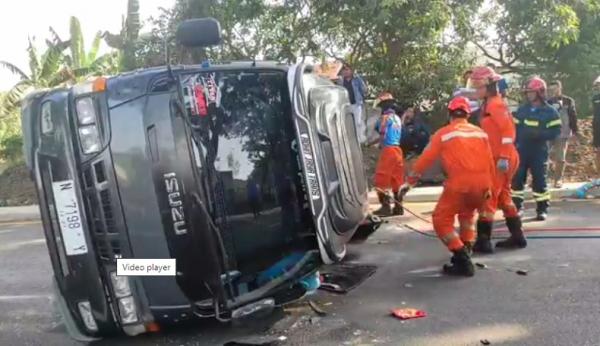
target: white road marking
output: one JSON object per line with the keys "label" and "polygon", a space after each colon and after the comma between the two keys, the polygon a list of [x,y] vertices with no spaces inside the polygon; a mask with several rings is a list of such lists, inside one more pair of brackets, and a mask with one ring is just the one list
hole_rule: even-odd
{"label": "white road marking", "polygon": [[16,229],[7,229],[5,230],[0,230],[0,235],[3,234],[4,234],[16,231]]}
{"label": "white road marking", "polygon": [[1,245],[0,247],[0,251],[14,250],[24,246],[31,245],[45,244],[45,238],[37,238],[39,239],[34,239],[30,240],[11,243]]}
{"label": "white road marking", "polygon": [[410,274],[418,274],[434,272],[438,272],[440,271],[440,267],[438,266],[429,266],[431,267],[420,268],[422,269],[417,269],[407,272]]}
{"label": "white road marking", "polygon": [[9,301],[20,300],[41,299],[50,299],[53,297],[50,295],[0,295],[0,301]]}

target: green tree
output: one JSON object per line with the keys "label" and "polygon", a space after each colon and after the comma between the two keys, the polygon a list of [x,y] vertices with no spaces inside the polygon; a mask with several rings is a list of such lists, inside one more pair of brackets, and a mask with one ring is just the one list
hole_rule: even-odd
{"label": "green tree", "polygon": [[547,79],[562,79],[566,93],[575,97],[581,112],[586,115],[589,110],[589,95],[592,81],[596,76],[600,67],[600,36],[597,29],[600,24],[600,1],[596,0],[535,0],[529,1],[508,0],[489,2],[489,6],[480,12],[477,19],[460,32],[471,41],[487,59],[500,66],[503,72],[515,73],[518,77],[525,78],[532,74],[538,74]]}

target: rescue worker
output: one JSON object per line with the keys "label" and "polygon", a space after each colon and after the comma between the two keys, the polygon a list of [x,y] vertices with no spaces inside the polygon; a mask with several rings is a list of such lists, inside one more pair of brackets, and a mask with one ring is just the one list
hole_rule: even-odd
{"label": "rescue worker", "polygon": [[[379,139],[374,143],[378,143],[381,150],[376,168],[374,181],[381,207],[374,213],[380,216],[403,215],[402,198],[399,193],[400,189],[404,182],[403,154],[400,146],[402,126],[401,119],[397,112],[398,108],[392,95],[386,92],[381,94],[376,101],[376,105],[380,107],[382,111],[380,116],[375,125],[375,129],[379,135]],[[394,202],[393,210],[391,207],[392,202]]]}
{"label": "rescue worker", "polygon": [[[441,159],[442,165],[447,175],[443,191],[433,213],[433,226],[438,236],[453,254],[450,264],[444,265],[443,269],[445,273],[452,275],[474,276],[474,268],[470,256],[470,250],[475,239],[474,218],[474,212],[481,207],[490,196],[493,183],[495,166],[487,134],[477,126],[468,123],[468,117],[471,111],[468,98],[462,97],[456,97],[448,104],[448,109],[451,120],[449,124],[437,131],[432,137],[429,145],[414,165],[412,170],[408,177],[408,185],[403,186],[402,193],[414,186],[423,172],[437,160]],[[460,227],[460,235],[454,231],[454,221],[457,214]]]}
{"label": "rescue worker", "polygon": [[514,120],[517,126],[517,147],[520,157],[520,164],[513,181],[513,200],[518,210],[522,211],[524,199],[524,187],[529,170],[532,176],[532,188],[536,206],[537,220],[542,221],[546,219],[551,195],[547,187],[546,177],[549,154],[549,142],[553,141],[560,135],[562,122],[558,111],[546,101],[546,82],[538,77],[533,77],[526,84],[525,90],[528,101],[517,110]]}
{"label": "rescue worker", "polygon": [[477,226],[477,239],[472,251],[482,253],[492,253],[491,235],[493,227],[494,216],[498,208],[503,211],[505,222],[511,235],[509,239],[496,243],[497,247],[511,248],[515,247],[520,248],[526,247],[526,240],[523,233],[521,219],[511,197],[511,183],[519,165],[519,156],[514,144],[516,131],[512,116],[498,88],[498,84],[503,78],[488,66],[481,66],[473,69],[470,81],[470,87],[476,90],[477,97],[482,101],[480,120],[481,126],[488,136],[496,168],[492,198],[488,200],[480,211]]}

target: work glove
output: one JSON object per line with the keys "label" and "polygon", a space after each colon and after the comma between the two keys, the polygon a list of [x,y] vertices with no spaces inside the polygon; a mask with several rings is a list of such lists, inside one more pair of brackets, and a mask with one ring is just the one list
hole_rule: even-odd
{"label": "work glove", "polygon": [[508,159],[500,158],[502,159],[498,159],[497,164],[497,169],[502,172],[506,172],[509,170],[510,166]]}

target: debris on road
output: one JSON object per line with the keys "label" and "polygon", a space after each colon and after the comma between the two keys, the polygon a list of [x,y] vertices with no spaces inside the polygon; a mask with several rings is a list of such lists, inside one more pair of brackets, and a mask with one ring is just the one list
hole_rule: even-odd
{"label": "debris on road", "polygon": [[309,305],[316,314],[320,316],[326,316],[327,314],[327,312],[322,309],[319,305],[319,304],[311,300],[309,300],[308,303]]}
{"label": "debris on road", "polygon": [[409,283],[405,283],[404,286],[406,288],[412,288],[413,286],[413,284]]}
{"label": "debris on road", "polygon": [[320,289],[339,294],[344,294],[355,288],[376,272],[378,266],[362,264],[340,263],[326,266],[321,269],[321,284]]}
{"label": "debris on road", "polygon": [[488,269],[488,266],[486,264],[477,262],[475,264],[478,268],[483,269]]}
{"label": "debris on road", "polygon": [[481,341],[480,339],[481,344],[486,345],[486,346],[491,344],[491,342],[490,341],[486,339],[482,339]]}
{"label": "debris on road", "polygon": [[258,337],[251,337],[225,343],[223,346],[276,346],[281,345],[287,340],[287,336],[272,337],[260,336]]}
{"label": "debris on road", "polygon": [[520,269],[515,272],[519,275],[525,276],[528,275],[528,272],[529,271]]}
{"label": "debris on road", "polygon": [[411,319],[422,318],[427,316],[426,312],[424,311],[412,308],[397,308],[392,310],[391,315],[401,320],[406,320]]}

